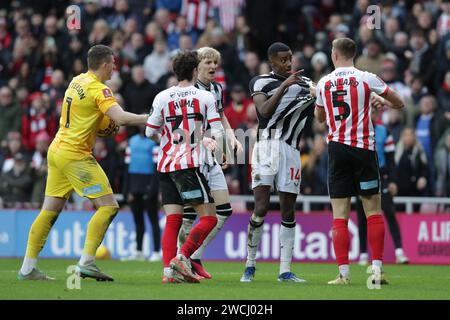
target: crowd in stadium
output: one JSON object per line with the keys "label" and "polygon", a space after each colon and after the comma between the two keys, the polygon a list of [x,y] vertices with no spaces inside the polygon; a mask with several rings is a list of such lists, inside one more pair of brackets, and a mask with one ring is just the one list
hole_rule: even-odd
{"label": "crowd in stadium", "polygon": [[[170,67],[171,59],[178,49],[193,49],[204,46],[215,47],[223,58],[215,79],[224,87],[225,112],[233,128],[251,129],[257,127],[256,113],[248,88],[250,79],[256,75],[271,72],[266,57],[267,47],[274,41],[283,41],[293,49],[293,69],[304,69],[303,75],[316,82],[334,68],[329,57],[332,39],[345,36],[355,39],[359,48],[355,66],[376,74],[401,95],[405,102],[404,110],[385,110],[379,118],[390,130],[396,144],[395,161],[398,167],[396,179],[399,196],[450,196],[450,0],[422,1],[385,1],[231,0],[120,0],[20,1],[0,3],[0,164],[1,168],[0,191],[3,206],[18,206],[39,207],[43,199],[46,175],[46,151],[57,130],[62,100],[67,85],[74,76],[86,71],[86,53],[95,44],[109,45],[115,51],[116,73],[108,83],[123,109],[135,113],[148,113],[154,97],[160,91],[177,83]],[[302,193],[309,195],[327,195],[327,150],[325,125],[314,122],[300,141],[302,157]],[[127,195],[126,141],[139,132],[137,128],[123,127],[114,139],[98,139],[93,154],[106,172],[115,192]],[[226,173],[231,194],[250,194],[250,166],[245,163],[227,168]],[[80,29],[68,30],[65,9],[73,3],[81,9]]]}

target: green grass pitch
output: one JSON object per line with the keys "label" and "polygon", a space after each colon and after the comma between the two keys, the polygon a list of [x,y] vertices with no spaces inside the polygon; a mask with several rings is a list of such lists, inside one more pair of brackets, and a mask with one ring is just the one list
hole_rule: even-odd
{"label": "green grass pitch", "polygon": [[233,300],[265,300],[342,299],[388,300],[403,299],[450,299],[450,266],[386,265],[384,269],[391,283],[378,289],[368,290],[366,283],[367,277],[366,268],[356,265],[351,266],[352,285],[348,286],[330,286],[325,283],[337,275],[337,268],[334,264],[294,263],[292,269],[297,275],[306,279],[307,283],[281,283],[277,282],[278,263],[258,263],[256,277],[253,283],[240,283],[239,280],[244,268],[244,263],[228,262],[205,262],[206,269],[213,274],[213,280],[204,280],[199,284],[175,284],[165,285],[161,284],[162,264],[153,262],[124,262],[112,260],[97,262],[100,268],[115,278],[115,282],[97,282],[92,279],[81,279],[81,289],[67,290],[66,282],[69,275],[65,272],[69,265],[77,263],[73,260],[64,260],[46,259],[40,260],[38,267],[49,275],[58,278],[53,282],[31,281],[17,281],[16,275],[21,263],[21,259],[0,259],[0,300],[19,299],[145,299],[156,300],[160,299],[169,300],[201,299],[218,300],[226,299]]}

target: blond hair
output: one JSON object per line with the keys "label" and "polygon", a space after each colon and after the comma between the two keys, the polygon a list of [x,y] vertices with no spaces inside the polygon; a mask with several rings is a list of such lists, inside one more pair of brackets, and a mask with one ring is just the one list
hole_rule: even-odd
{"label": "blond hair", "polygon": [[205,59],[211,59],[214,61],[220,62],[221,56],[219,52],[215,49],[211,47],[202,47],[197,50],[198,58],[198,60],[201,61]]}

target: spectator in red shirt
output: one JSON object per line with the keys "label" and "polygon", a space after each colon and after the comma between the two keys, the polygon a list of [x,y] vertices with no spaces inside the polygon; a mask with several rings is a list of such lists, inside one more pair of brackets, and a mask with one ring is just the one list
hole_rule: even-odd
{"label": "spectator in red shirt", "polygon": [[224,112],[230,123],[232,129],[237,128],[243,124],[247,122],[247,109],[250,104],[252,104],[252,100],[248,99],[245,91],[242,85],[237,84],[232,87],[231,96],[231,101],[226,107]]}
{"label": "spectator in red shirt", "polygon": [[47,105],[41,93],[37,92],[31,95],[31,106],[27,112],[22,117],[22,132],[23,144],[28,151],[34,151],[36,144],[36,138],[39,133],[46,132],[50,137],[54,137],[57,130],[57,121],[54,113]]}

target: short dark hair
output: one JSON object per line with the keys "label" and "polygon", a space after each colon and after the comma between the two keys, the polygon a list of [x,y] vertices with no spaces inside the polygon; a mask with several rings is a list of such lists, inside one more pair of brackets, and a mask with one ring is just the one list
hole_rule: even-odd
{"label": "short dark hair", "polygon": [[276,42],[269,46],[269,47],[267,51],[267,56],[270,57],[277,55],[280,52],[286,52],[291,50],[290,47],[283,43],[279,42]]}
{"label": "short dark hair", "polygon": [[112,55],[113,55],[113,51],[110,47],[103,45],[96,45],[92,47],[91,47],[88,52],[87,59],[88,69],[92,70],[96,70],[105,62],[109,62]]}
{"label": "short dark hair", "polygon": [[356,53],[356,44],[352,39],[343,37],[345,38],[340,38],[333,40],[332,45],[333,48],[338,51],[340,55],[344,57],[346,59],[352,59],[355,57]]}
{"label": "short dark hair", "polygon": [[174,58],[172,63],[173,69],[178,81],[186,80],[190,81],[193,79],[194,73],[193,74],[194,69],[198,67],[199,61],[197,51],[183,50],[178,52]]}

